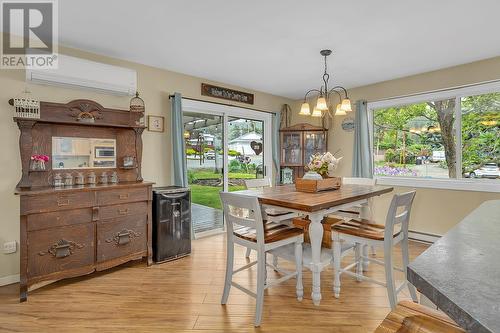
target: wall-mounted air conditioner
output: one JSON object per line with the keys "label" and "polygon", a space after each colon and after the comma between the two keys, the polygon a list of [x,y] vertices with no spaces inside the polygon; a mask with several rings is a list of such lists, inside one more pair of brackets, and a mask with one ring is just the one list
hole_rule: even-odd
{"label": "wall-mounted air conditioner", "polygon": [[62,55],[58,55],[58,69],[26,69],[26,81],[30,83],[51,85],[55,85],[67,88],[84,89],[88,89],[104,93],[118,95],[134,95],[137,89],[137,74],[135,70],[96,62],[78,58]]}

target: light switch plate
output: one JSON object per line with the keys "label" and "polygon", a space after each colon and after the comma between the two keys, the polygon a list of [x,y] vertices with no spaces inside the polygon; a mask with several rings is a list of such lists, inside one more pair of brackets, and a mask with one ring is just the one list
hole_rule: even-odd
{"label": "light switch plate", "polygon": [[16,241],[10,241],[12,242],[7,242],[3,244],[3,250],[4,254],[6,254],[15,253],[17,250],[17,245]]}

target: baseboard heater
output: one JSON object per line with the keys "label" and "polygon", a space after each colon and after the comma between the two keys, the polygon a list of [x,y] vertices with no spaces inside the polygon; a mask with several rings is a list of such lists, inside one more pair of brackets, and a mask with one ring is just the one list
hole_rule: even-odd
{"label": "baseboard heater", "polygon": [[431,244],[437,241],[437,240],[442,236],[433,234],[416,231],[409,230],[409,234],[408,235],[409,239],[429,244]]}

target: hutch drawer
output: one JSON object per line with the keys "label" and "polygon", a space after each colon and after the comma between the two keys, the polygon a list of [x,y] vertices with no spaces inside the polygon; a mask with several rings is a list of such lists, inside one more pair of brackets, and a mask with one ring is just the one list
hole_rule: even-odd
{"label": "hutch drawer", "polygon": [[146,216],[148,211],[148,206],[147,202],[134,202],[136,203],[131,203],[100,207],[99,210],[99,220],[104,220],[118,218],[122,218],[127,216],[136,215],[142,215]]}
{"label": "hutch drawer", "polygon": [[145,251],[147,250],[147,216],[145,215],[135,215],[102,223],[97,223],[97,262],[101,262],[120,257]]}
{"label": "hutch drawer", "polygon": [[143,187],[141,188],[132,188],[116,190],[112,190],[100,191],[98,194],[98,205],[102,206],[105,205],[111,205],[124,203],[131,202],[144,201],[148,200],[148,188]]}
{"label": "hutch drawer", "polygon": [[45,275],[52,273],[94,265],[95,249],[94,239],[95,235],[95,223],[84,224],[29,232],[27,237],[29,246],[28,253],[28,276],[33,277]]}
{"label": "hutch drawer", "polygon": [[24,197],[21,201],[21,210],[24,214],[48,212],[54,211],[88,207],[92,207],[94,204],[94,192],[90,191],[80,191],[78,192],[58,193]]}
{"label": "hutch drawer", "polygon": [[27,216],[27,230],[30,231],[39,230],[54,227],[66,226],[84,223],[92,222],[93,216],[92,208],[84,208],[82,209],[77,209],[71,210],[46,213],[32,214]]}

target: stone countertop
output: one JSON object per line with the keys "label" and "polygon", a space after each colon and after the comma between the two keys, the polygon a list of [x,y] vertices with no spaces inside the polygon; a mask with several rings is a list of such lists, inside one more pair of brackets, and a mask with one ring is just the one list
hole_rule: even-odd
{"label": "stone countertop", "polygon": [[500,332],[500,200],[492,200],[483,203],[412,262],[408,267],[408,279],[417,289],[466,330],[472,332]]}

